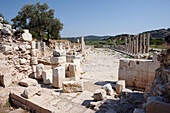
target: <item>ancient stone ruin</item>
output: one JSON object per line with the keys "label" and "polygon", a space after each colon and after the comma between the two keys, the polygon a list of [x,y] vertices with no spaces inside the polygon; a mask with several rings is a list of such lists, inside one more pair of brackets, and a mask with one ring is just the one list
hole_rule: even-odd
{"label": "ancient stone ruin", "polygon": [[[170,48],[169,46],[159,54],[159,53],[153,55],[153,59],[149,60],[145,59],[128,59],[123,56],[123,54],[107,49],[95,49],[90,46],[85,45],[84,37],[81,38],[81,43],[71,43],[70,41],[62,40],[52,41],[49,47],[45,42],[40,42],[37,40],[33,40],[32,36],[27,29],[17,34],[17,30],[11,28],[11,26],[6,24],[0,24],[0,86],[0,105],[5,105],[9,97],[10,104],[14,107],[20,107],[31,112],[46,113],[96,113],[141,113],[167,113],[170,109],[170,86]],[[144,54],[149,52],[149,33],[145,34],[142,34],[132,37],[125,38],[125,45],[121,47],[117,46],[114,40],[114,49],[120,51],[138,58]],[[19,112],[12,108],[13,112]]]}
{"label": "ancient stone ruin", "polygon": [[113,46],[115,50],[120,51],[128,55],[132,56],[136,58],[139,58],[144,54],[149,52],[149,45],[150,37],[150,33],[144,33],[137,35],[133,36],[133,37],[129,35],[128,37],[125,37],[125,45],[116,45],[116,40],[113,40]]}

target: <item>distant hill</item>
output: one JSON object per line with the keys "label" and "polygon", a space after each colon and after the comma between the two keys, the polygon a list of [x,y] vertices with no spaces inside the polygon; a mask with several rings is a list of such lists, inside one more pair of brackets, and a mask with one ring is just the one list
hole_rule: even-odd
{"label": "distant hill", "polygon": [[[99,36],[91,35],[87,35],[89,36],[84,36],[84,40],[87,41],[99,41],[110,38],[112,36]],[[71,41],[76,42],[77,39],[81,40],[81,37],[62,37],[62,39],[65,39]]]}
{"label": "distant hill", "polygon": [[[110,36],[98,36],[92,35],[84,36],[85,41],[95,41],[110,40],[111,38],[111,40],[116,38],[117,39],[122,39],[120,40],[124,39],[124,37],[129,35],[131,34],[118,34],[120,35]],[[166,29],[164,29],[154,30],[142,32],[145,33],[149,32],[151,36],[151,39],[163,39],[167,36],[170,35],[170,28]],[[65,39],[73,42],[76,42],[77,39],[81,40],[81,37],[64,37],[61,39]]]}
{"label": "distant hill", "polygon": [[[146,31],[142,33],[150,33],[151,39],[159,39],[157,38],[161,39],[160,38],[162,39],[169,35],[170,35],[170,28],[166,29],[162,29],[156,30]],[[118,34],[120,35],[113,36],[108,39],[114,39],[117,38],[115,39],[121,38],[125,38],[123,37],[127,36],[131,34]],[[131,36],[133,36],[132,34]]]}
{"label": "distant hill", "polygon": [[145,33],[149,32],[151,34],[151,38],[164,38],[169,35],[170,35],[170,28],[166,29],[153,30],[144,32]]}

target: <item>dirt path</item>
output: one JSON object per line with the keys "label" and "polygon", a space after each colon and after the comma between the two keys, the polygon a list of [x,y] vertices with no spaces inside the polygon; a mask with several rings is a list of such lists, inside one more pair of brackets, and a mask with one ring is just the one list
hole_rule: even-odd
{"label": "dirt path", "polygon": [[101,49],[97,48],[99,49],[93,49],[90,53],[89,55],[81,66],[84,73],[83,75],[82,73],[83,79],[85,79],[96,82],[97,81],[117,81],[118,79],[118,74],[119,62],[119,58],[123,57],[122,56],[121,54],[114,51],[112,51],[108,49]]}

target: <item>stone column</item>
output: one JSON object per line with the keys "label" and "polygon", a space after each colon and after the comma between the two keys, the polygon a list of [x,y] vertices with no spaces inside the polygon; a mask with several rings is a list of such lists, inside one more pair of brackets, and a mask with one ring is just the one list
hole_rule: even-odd
{"label": "stone column", "polygon": [[143,46],[142,53],[145,53],[145,48],[146,50],[145,43],[145,33],[143,33]]}
{"label": "stone column", "polygon": [[85,46],[84,37],[82,35],[81,40],[81,53],[84,54],[85,50]]}
{"label": "stone column", "polygon": [[38,50],[41,51],[41,46],[40,42],[37,42],[36,45]]}
{"label": "stone column", "polygon": [[140,41],[139,46],[139,53],[142,53],[142,34],[139,34]]}
{"label": "stone column", "polygon": [[136,38],[136,53],[137,55],[139,50],[138,47],[138,41],[139,35],[137,35]]}
{"label": "stone column", "polygon": [[134,38],[132,38],[132,43],[131,48],[132,52],[130,53],[134,54]]}
{"label": "stone column", "polygon": [[150,33],[147,33],[146,42],[146,53],[150,52],[149,51],[150,38]]}
{"label": "stone column", "polygon": [[133,47],[134,45],[133,50],[133,54],[136,54],[136,35],[133,39]]}
{"label": "stone column", "polygon": [[129,41],[129,52],[131,55],[131,37],[129,36],[128,35],[129,39],[128,37]]}
{"label": "stone column", "polygon": [[127,37],[125,37],[125,52],[128,52],[127,43]]}
{"label": "stone column", "polygon": [[41,42],[40,46],[41,44],[41,55],[45,56],[45,46],[46,46],[45,42]]}

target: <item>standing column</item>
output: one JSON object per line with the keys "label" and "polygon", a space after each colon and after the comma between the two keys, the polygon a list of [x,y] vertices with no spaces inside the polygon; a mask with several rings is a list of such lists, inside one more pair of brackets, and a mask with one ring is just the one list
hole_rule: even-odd
{"label": "standing column", "polygon": [[132,37],[131,46],[131,53],[134,54],[134,39]]}
{"label": "standing column", "polygon": [[113,40],[113,48],[116,48],[116,43],[115,42],[117,41]]}
{"label": "standing column", "polygon": [[146,42],[146,53],[150,52],[149,51],[150,38],[150,33],[147,33]]}
{"label": "standing column", "polygon": [[125,37],[125,52],[128,52],[127,43],[127,37]]}
{"label": "standing column", "polygon": [[143,33],[143,51],[141,52],[145,53],[145,48],[146,50],[145,43],[145,33]]}
{"label": "standing column", "polygon": [[134,45],[133,49],[133,53],[136,54],[136,35],[133,39],[133,47]]}
{"label": "standing column", "polygon": [[129,36],[128,35],[129,39],[128,37],[129,41],[129,52],[131,55],[131,37]]}
{"label": "standing column", "polygon": [[81,53],[84,54],[84,50],[85,46],[84,41],[84,37],[82,35],[81,40]]}
{"label": "standing column", "polygon": [[139,35],[137,35],[136,38],[136,54],[138,54],[138,41]]}
{"label": "standing column", "polygon": [[142,53],[142,34],[138,35],[140,36],[140,40],[139,47],[139,52]]}

